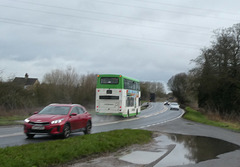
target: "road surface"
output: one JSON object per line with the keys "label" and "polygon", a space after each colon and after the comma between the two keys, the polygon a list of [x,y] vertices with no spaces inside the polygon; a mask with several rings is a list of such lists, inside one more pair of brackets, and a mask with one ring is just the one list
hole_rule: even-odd
{"label": "road surface", "polygon": [[[166,123],[166,122],[174,120],[182,116],[183,112],[183,110],[176,111],[169,111],[167,107],[162,104],[164,103],[151,103],[149,108],[148,109],[141,111],[143,112],[136,117],[126,118],[125,118],[114,116],[94,116],[93,119],[93,124],[92,133],[95,133],[107,131],[118,129],[123,129],[128,128],[135,129],[144,128],[155,125],[160,124]],[[12,126],[8,127],[0,127],[0,147],[4,147],[11,146],[27,144],[32,143],[42,142],[52,140],[56,140],[56,138],[47,136],[37,135],[32,139],[26,139],[26,137],[23,132],[23,126]],[[71,134],[71,136],[79,135],[83,135],[84,134],[80,132],[80,133]]]}
{"label": "road surface", "polygon": [[[150,107],[142,112],[141,114],[136,117],[129,118],[125,118],[109,116],[93,116],[93,127],[92,132],[95,133],[112,130],[128,128],[137,129],[145,129],[160,133],[161,135],[159,141],[156,145],[152,145],[142,146],[137,153],[141,153],[142,149],[146,149],[145,151],[150,151],[152,148],[151,153],[155,153],[162,149],[162,145],[170,142],[171,145],[176,145],[180,142],[180,150],[177,149],[177,146],[165,157],[156,163],[155,162],[155,167],[165,167],[170,166],[175,167],[179,166],[184,167],[240,167],[240,133],[234,132],[220,128],[201,124],[185,120],[181,118],[184,112],[183,110],[169,110],[168,106],[165,106],[161,103],[151,103]],[[14,126],[12,127],[0,127],[0,147],[19,145],[37,142],[42,142],[50,140],[55,140],[57,139],[47,136],[36,136],[34,139],[28,140],[23,133],[22,126]],[[210,145],[199,151],[206,155],[220,149],[224,147],[226,148],[232,146],[236,149],[232,151],[227,151],[220,154],[216,153],[216,157],[195,163],[184,163],[181,159],[178,161],[179,157],[187,157],[190,155],[183,155],[183,150],[187,143],[194,146],[202,143],[194,143],[200,139]],[[94,166],[103,166],[101,165],[109,166],[111,161],[117,167],[116,162],[119,162],[119,166],[122,166],[122,163],[129,166],[141,166],[143,165],[129,164],[124,161],[118,159],[120,153],[117,153],[117,156],[105,157],[100,157],[91,161]],[[70,167],[81,166],[82,162],[75,164]],[[70,136],[83,135],[83,133],[77,133]],[[215,141],[220,143],[219,147],[214,145]],[[196,154],[196,148],[191,150]],[[92,165],[89,161],[85,165]],[[139,162],[139,156],[135,159]],[[160,148],[156,148],[155,146],[161,146]],[[183,141],[185,137],[185,145]],[[194,141],[192,145],[190,141]],[[143,157],[146,157],[145,152]],[[211,140],[213,144],[210,143]]]}

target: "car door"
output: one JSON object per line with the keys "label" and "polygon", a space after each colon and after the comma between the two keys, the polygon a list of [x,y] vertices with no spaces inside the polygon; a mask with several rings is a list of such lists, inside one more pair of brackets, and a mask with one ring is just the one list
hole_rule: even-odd
{"label": "car door", "polygon": [[70,113],[70,116],[69,121],[71,125],[71,130],[75,130],[80,128],[79,113],[79,111],[77,107],[73,107]]}
{"label": "car door", "polygon": [[87,127],[86,126],[88,119],[86,113],[87,113],[83,108],[79,107],[78,106],[79,112],[79,114],[81,122],[81,128]]}

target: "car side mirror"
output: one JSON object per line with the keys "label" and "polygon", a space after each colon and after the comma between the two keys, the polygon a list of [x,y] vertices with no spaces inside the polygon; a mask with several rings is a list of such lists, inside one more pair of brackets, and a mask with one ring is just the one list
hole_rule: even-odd
{"label": "car side mirror", "polygon": [[36,111],[32,114],[38,114],[38,111]]}
{"label": "car side mirror", "polygon": [[76,116],[78,114],[76,113],[71,113],[70,116]]}

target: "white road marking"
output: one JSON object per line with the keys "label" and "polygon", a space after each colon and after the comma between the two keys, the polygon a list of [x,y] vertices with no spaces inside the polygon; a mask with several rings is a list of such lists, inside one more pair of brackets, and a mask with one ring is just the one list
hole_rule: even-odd
{"label": "white road marking", "polygon": [[168,108],[164,106],[163,110],[160,111],[156,113],[144,116],[140,116],[135,118],[123,120],[110,122],[104,123],[97,123],[92,125],[96,126],[100,126],[112,124],[116,124],[117,123],[130,121],[137,120],[143,118],[147,118],[153,116],[155,116],[162,113],[167,111],[168,109]]}
{"label": "white road marking", "polygon": [[0,138],[7,137],[17,136],[25,134],[22,132],[18,132],[16,133],[9,134],[1,135],[0,134]]}
{"label": "white road marking", "polygon": [[[163,124],[165,124],[165,123],[173,121],[182,117],[185,112],[184,110],[180,110],[182,111],[182,114],[175,118],[161,122],[149,125],[146,125],[139,128],[140,129],[146,128],[152,126]],[[137,128],[136,128],[134,129],[139,129]]]}

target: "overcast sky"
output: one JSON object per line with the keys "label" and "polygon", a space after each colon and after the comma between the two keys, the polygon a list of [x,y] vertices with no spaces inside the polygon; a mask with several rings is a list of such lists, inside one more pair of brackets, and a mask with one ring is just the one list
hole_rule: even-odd
{"label": "overcast sky", "polygon": [[172,76],[181,72],[186,72],[195,65],[190,63],[191,59],[195,59],[200,53],[200,49],[209,46],[213,35],[213,31],[219,28],[226,28],[230,27],[234,24],[240,23],[240,0],[234,0],[119,0],[11,0],[0,0],[0,70],[4,72],[1,74],[4,79],[11,77],[24,77],[25,73],[29,73],[29,77],[37,78],[41,81],[44,75],[56,69],[66,69],[68,65],[75,69],[78,74],[101,73],[121,74],[138,79],[142,81],[157,81],[166,83]]}

